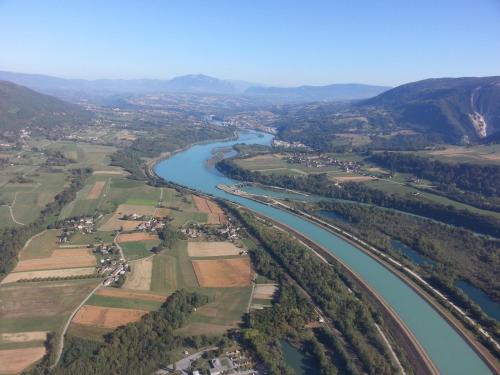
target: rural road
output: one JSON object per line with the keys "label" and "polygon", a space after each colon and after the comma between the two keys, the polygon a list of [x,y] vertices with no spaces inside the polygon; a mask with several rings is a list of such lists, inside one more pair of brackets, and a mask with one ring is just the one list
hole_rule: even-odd
{"label": "rural road", "polygon": [[[205,352],[217,350],[219,347],[211,347],[188,356],[176,362],[175,363],[175,370],[180,371],[187,375],[191,373],[190,369],[191,363],[201,357]],[[160,369],[153,374],[158,375],[170,374],[171,371]]]}
{"label": "rural road", "polygon": [[54,368],[57,364],[59,361],[62,354],[63,349],[64,345],[64,338],[67,330],[72,320],[76,314],[80,309],[96,291],[102,287],[102,284],[99,280],[99,283],[87,296],[73,311],[69,318],[68,319],[61,333],[59,344],[57,350],[57,354],[54,362],[51,366],[50,368]]}

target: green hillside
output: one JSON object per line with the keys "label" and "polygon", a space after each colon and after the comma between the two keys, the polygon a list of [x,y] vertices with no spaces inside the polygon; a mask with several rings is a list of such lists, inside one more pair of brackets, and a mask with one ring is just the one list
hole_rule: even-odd
{"label": "green hillside", "polygon": [[21,86],[5,81],[0,81],[0,131],[14,130],[26,127],[37,128],[52,128],[62,126],[72,126],[86,123],[91,120],[92,116],[91,112],[85,110],[77,105],[68,103],[47,95],[41,94],[25,87]]}

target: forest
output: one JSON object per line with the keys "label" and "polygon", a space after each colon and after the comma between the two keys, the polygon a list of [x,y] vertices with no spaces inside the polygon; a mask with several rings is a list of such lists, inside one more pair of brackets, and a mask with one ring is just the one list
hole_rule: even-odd
{"label": "forest", "polygon": [[[500,240],[478,235],[470,231],[442,224],[423,218],[377,207],[344,202],[333,201],[300,207],[312,214],[318,214],[317,209],[334,212],[346,220],[341,220],[321,215],[323,219],[330,221],[395,257],[402,258],[402,254],[394,248],[393,239],[400,242],[428,258],[434,263],[421,264],[418,271],[438,288],[453,296],[456,303],[491,330],[500,334],[500,325],[481,311],[462,291],[454,286],[455,280],[465,280],[484,291],[494,300],[500,300],[500,281],[496,276],[497,271],[500,267]],[[412,268],[418,266],[413,263]]]}
{"label": "forest", "polygon": [[382,324],[381,317],[372,311],[369,306],[358,293],[351,293],[356,288],[352,285],[346,286],[346,280],[339,265],[325,263],[291,235],[257,221],[254,216],[246,212],[234,211],[235,215],[244,225],[251,235],[258,239],[261,244],[275,262],[305,290],[333,323],[336,329],[341,332],[347,343],[361,363],[361,370],[369,374],[392,374],[397,372],[393,365],[387,350],[375,327],[375,323]]}
{"label": "forest", "polygon": [[27,374],[33,375],[52,374],[52,375],[63,374],[67,375],[74,374],[150,374],[161,366],[172,362],[172,350],[198,342],[200,347],[213,344],[216,339],[210,339],[204,336],[199,340],[194,340],[188,337],[182,337],[174,334],[174,330],[182,326],[189,314],[196,308],[208,302],[208,297],[195,293],[190,293],[180,290],[171,295],[158,311],[153,311],[146,315],[138,322],[119,328],[108,335],[104,344],[95,343],[73,337],[66,343],[61,362],[53,369],[49,369],[50,358],[46,357],[39,365]]}

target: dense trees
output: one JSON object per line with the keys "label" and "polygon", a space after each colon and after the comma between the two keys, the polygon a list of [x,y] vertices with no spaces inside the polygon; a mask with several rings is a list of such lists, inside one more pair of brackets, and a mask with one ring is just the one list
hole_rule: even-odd
{"label": "dense trees", "polygon": [[339,266],[324,263],[303,245],[288,234],[280,231],[256,221],[252,215],[244,212],[238,215],[241,222],[246,226],[250,233],[258,239],[274,260],[281,267],[308,292],[318,306],[325,312],[353,349],[360,360],[364,371],[370,374],[391,374],[397,372],[392,366],[389,354],[375,327],[375,323],[370,308],[358,297],[349,291],[345,284],[345,280],[341,277],[342,272]]}
{"label": "dense trees", "polygon": [[369,160],[391,170],[406,173],[412,173],[418,177],[430,180],[438,184],[444,190],[456,187],[461,189],[475,192],[489,196],[500,196],[500,166],[496,165],[483,165],[467,163],[446,163],[426,157],[417,156],[413,154],[392,152],[374,153]]}
{"label": "dense trees", "polygon": [[464,229],[438,223],[434,221],[416,216],[377,207],[353,203],[330,201],[332,202],[321,202],[318,206],[300,207],[312,213],[318,208],[336,213],[347,220],[327,219],[377,247],[390,253],[397,258],[401,254],[395,250],[391,240],[395,239],[434,261],[434,265],[425,265],[420,271],[431,283],[452,297],[455,302],[474,317],[492,330],[500,332],[500,326],[482,312],[466,295],[453,285],[457,279],[462,279],[483,290],[494,300],[500,300],[500,281],[496,275],[500,266],[500,240],[484,237]]}
{"label": "dense trees", "polygon": [[[184,291],[177,291],[159,309],[146,315],[138,322],[119,328],[107,337],[106,343],[100,345],[84,340],[73,338],[67,341],[61,362],[55,369],[49,370],[46,363],[42,362],[39,366],[30,372],[32,375],[47,374],[90,374],[150,374],[162,364],[169,364],[172,360],[171,354],[173,350],[193,341],[174,334],[174,330],[180,327],[193,309],[208,302],[208,297],[195,293],[188,293]],[[206,345],[210,342],[204,337],[200,344]]]}

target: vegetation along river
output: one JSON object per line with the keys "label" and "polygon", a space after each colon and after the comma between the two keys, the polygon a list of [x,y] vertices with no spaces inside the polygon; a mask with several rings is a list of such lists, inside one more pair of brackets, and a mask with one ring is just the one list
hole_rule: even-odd
{"label": "vegetation along river", "polygon": [[333,253],[358,274],[392,307],[417,338],[442,374],[459,375],[478,375],[491,373],[487,366],[464,340],[431,306],[406,284],[372,258],[345,241],[315,224],[290,213],[250,200],[226,193],[216,188],[218,184],[230,185],[237,182],[224,176],[213,168],[206,165],[206,161],[213,156],[211,151],[216,147],[227,147],[237,143],[270,144],[272,135],[249,132],[240,133],[237,140],[196,145],[167,159],[162,161],[155,166],[155,172],[164,179],[190,188],[238,203],[286,225],[306,236]]}

